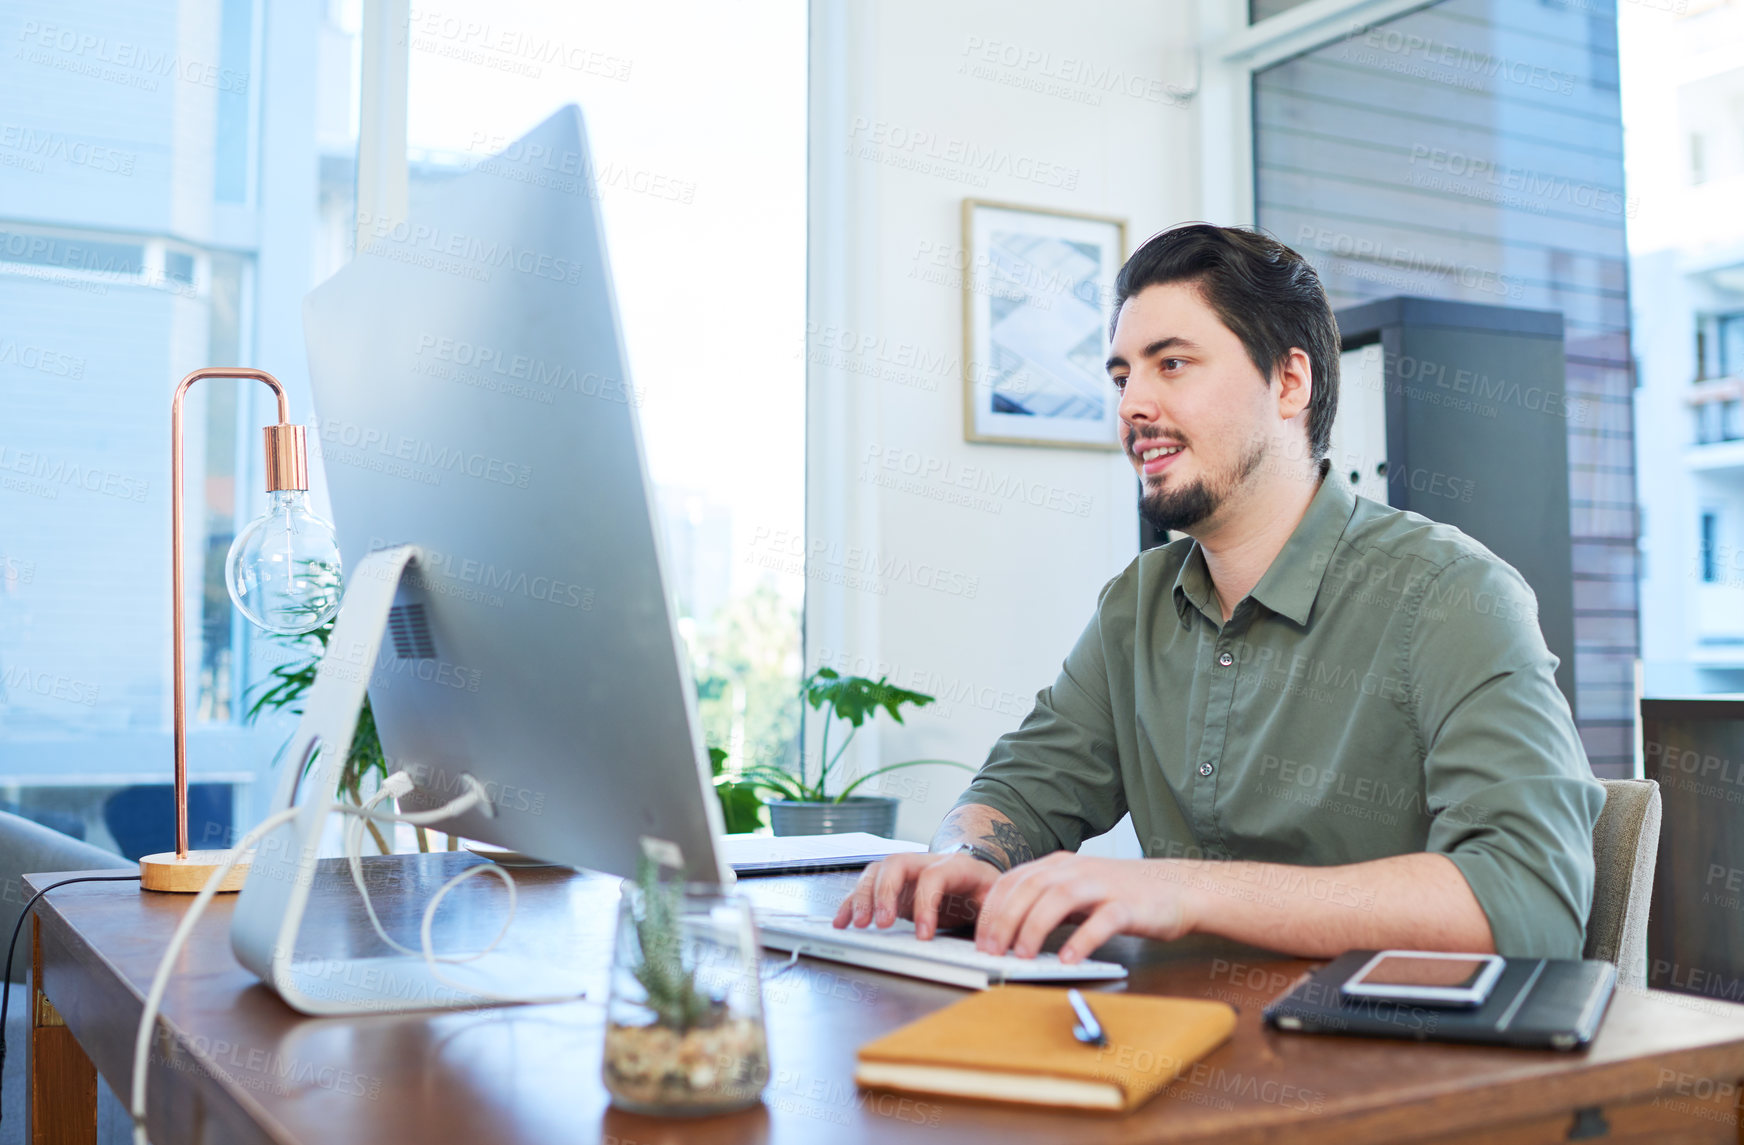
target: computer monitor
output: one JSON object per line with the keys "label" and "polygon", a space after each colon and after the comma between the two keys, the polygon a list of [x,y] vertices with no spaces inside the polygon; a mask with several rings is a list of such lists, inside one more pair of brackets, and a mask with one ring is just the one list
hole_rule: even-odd
{"label": "computer monitor", "polygon": [[360,219],[361,249],[351,263],[307,296],[305,322],[315,414],[311,445],[325,472],[342,556],[349,570],[369,551],[409,542],[423,551],[414,585],[423,599],[396,608],[389,644],[369,681],[371,704],[384,753],[419,784],[403,807],[435,807],[460,793],[459,775],[472,774],[492,793],[494,817],[475,810],[451,822],[450,831],[554,862],[623,875],[633,874],[644,836],[677,844],[691,879],[716,882],[733,878],[713,844],[722,827],[685,650],[675,623],[638,418],[642,392],[630,380],[582,116],[571,104],[492,158],[445,184],[404,223]]}
{"label": "computer monitor", "polygon": [[416,785],[401,808],[437,808],[481,784],[489,802],[441,824],[451,832],[553,862],[627,876],[650,850],[705,884],[733,880],[715,845],[722,828],[685,653],[673,614],[637,413],[641,394],[629,378],[581,112],[569,105],[497,155],[441,187],[406,221],[360,220],[361,246],[351,263],[306,298],[305,321],[315,411],[311,452],[321,459],[348,579],[343,604],[287,759],[274,809],[296,814],[262,839],[233,915],[232,946],[239,960],[304,1013],[337,1014],[574,997],[573,970],[502,950],[441,969],[413,953],[337,960],[299,957],[297,940],[338,780],[339,743],[350,741],[365,683],[389,770],[408,772]]}

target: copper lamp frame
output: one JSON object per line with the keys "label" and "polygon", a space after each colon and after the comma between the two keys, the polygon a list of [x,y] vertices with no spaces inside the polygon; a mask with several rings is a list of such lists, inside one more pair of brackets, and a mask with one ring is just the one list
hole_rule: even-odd
{"label": "copper lamp frame", "polygon": [[[282,384],[266,371],[241,367],[207,367],[187,374],[174,392],[171,414],[172,639],[173,655],[174,797],[176,820],[176,852],[144,856],[140,862],[143,889],[183,892],[199,892],[212,871],[226,859],[227,851],[190,851],[187,793],[187,742],[183,520],[184,398],[194,384],[210,377],[260,381],[273,391],[277,401],[278,424],[264,427],[266,491],[308,489],[306,427],[290,424],[288,401]],[[249,870],[245,859],[232,868],[219,889],[225,891],[239,890]]]}

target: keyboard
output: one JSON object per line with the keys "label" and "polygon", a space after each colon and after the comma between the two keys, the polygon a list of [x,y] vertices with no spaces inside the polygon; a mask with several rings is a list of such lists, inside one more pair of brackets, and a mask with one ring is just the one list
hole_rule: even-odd
{"label": "keyboard", "polygon": [[1031,958],[989,955],[977,950],[972,939],[938,934],[928,941],[916,938],[912,921],[899,920],[889,928],[834,928],[831,916],[813,916],[774,912],[758,912],[755,919],[763,946],[816,958],[977,989],[1004,982],[1092,981],[1126,978],[1127,968],[1114,963],[1090,960],[1067,964],[1050,952]]}

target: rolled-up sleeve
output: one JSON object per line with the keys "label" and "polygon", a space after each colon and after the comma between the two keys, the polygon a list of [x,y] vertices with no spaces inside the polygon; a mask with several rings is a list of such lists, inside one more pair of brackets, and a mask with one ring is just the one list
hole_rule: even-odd
{"label": "rolled-up sleeve", "polygon": [[1033,709],[1018,728],[997,740],[987,760],[956,803],[986,805],[1006,815],[1022,833],[1037,857],[1058,850],[1075,850],[1084,840],[1109,831],[1128,810],[1119,764],[1102,628],[1106,603],[1118,577],[1101,591],[1097,612],[1065,660],[1055,684],[1038,692]]}
{"label": "rolled-up sleeve", "polygon": [[1459,868],[1488,919],[1497,952],[1505,956],[1580,958],[1595,880],[1591,833],[1604,804],[1604,789],[1593,777],[1567,704],[1553,677],[1558,661],[1543,642],[1533,592],[1513,568],[1483,553],[1460,558],[1428,578],[1405,653],[1418,732],[1423,740],[1428,811],[1432,817],[1426,850],[1446,855]]}

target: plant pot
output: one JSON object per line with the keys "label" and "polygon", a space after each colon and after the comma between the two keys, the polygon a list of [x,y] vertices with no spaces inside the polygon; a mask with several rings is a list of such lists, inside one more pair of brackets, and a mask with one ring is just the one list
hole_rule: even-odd
{"label": "plant pot", "polygon": [[[620,905],[602,1060],[602,1077],[615,1106],[636,1113],[659,1116],[700,1116],[734,1111],[756,1104],[770,1076],[761,1001],[759,948],[748,899],[713,887],[686,886],[679,901],[655,907],[636,885],[625,884]],[[663,966],[662,980],[686,979],[695,1005],[678,1012],[649,992],[650,964]],[[651,910],[660,910],[671,923],[643,941]]]}
{"label": "plant pot", "polygon": [[865,832],[889,838],[894,836],[899,799],[889,796],[851,796],[840,802],[766,800],[773,834],[777,836]]}

